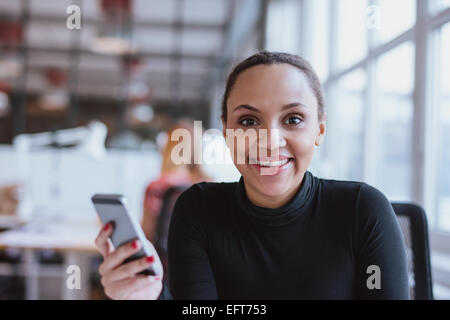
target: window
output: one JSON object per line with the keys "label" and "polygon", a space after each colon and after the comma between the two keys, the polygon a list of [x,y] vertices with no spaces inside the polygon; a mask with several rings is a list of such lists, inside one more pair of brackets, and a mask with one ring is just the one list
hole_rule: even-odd
{"label": "window", "polygon": [[413,114],[413,105],[412,98],[414,75],[414,47],[411,42],[407,42],[381,56],[377,62],[376,75],[376,82],[375,107],[378,119],[379,141],[377,176],[377,185],[393,199],[400,200],[409,200],[411,195],[410,188],[412,182],[411,175],[411,157]]}
{"label": "window", "polygon": [[329,66],[328,62],[329,56],[329,39],[328,35],[329,27],[329,4],[327,0],[311,0],[315,2],[311,19],[312,27],[311,34],[310,45],[305,48],[301,48],[303,53],[309,61],[316,72],[321,81],[325,81],[329,74]]}
{"label": "window", "polygon": [[329,128],[335,131],[330,132],[329,136],[337,136],[340,138],[335,140],[339,145],[334,157],[336,174],[344,179],[359,180],[363,178],[363,137],[364,119],[364,98],[366,86],[366,73],[362,70],[358,69],[344,76],[337,82],[336,95],[336,101],[333,105],[334,110],[330,111],[334,114],[332,121],[336,123]]}
{"label": "window", "polygon": [[357,1],[351,0],[342,0],[333,2],[337,7],[337,67],[340,69],[347,67],[360,60],[366,55],[367,51],[366,12],[368,4],[368,0],[361,0]]}
{"label": "window", "polygon": [[[317,169],[317,174],[326,178],[364,181],[377,187],[392,201],[409,201],[421,204],[429,216],[430,229],[450,231],[450,147],[450,74],[450,35],[450,0],[300,0],[291,2],[287,0],[273,0],[270,7],[268,23],[278,25],[279,29],[267,30],[272,41],[267,49],[296,50],[309,60],[323,82],[327,113],[327,135],[312,164]],[[429,68],[425,61],[434,61],[438,73],[428,79]],[[296,17],[302,17],[302,22],[294,21]],[[301,10],[300,14],[290,11]]]}
{"label": "window", "polygon": [[373,3],[377,4],[373,7],[376,8],[367,14],[372,15],[372,19],[374,19],[374,27],[376,31],[376,44],[384,43],[394,38],[409,29],[414,25],[416,18],[416,0],[378,0]]}
{"label": "window", "polygon": [[[301,54],[309,60],[323,82],[327,113],[327,132],[324,144],[317,151],[312,162],[313,172],[323,178],[364,181],[381,190],[390,201],[406,201],[421,204],[427,214],[431,237],[432,255],[441,254],[448,258],[450,254],[450,140],[450,0],[299,0],[303,20],[300,25],[304,29],[299,31]],[[446,263],[441,266],[434,264],[434,284],[449,291],[450,266]],[[442,299],[445,295],[435,290],[435,296]],[[293,34],[292,42],[299,39]]]}
{"label": "window", "polygon": [[450,0],[431,0],[430,3],[430,10],[432,14],[435,14],[446,9],[450,8]]}
{"label": "window", "polygon": [[285,0],[280,0],[276,1],[270,1],[267,19],[266,49],[272,51],[283,51],[293,53],[299,53],[299,45],[300,39],[298,32],[300,25],[300,12],[299,1]]}
{"label": "window", "polygon": [[438,138],[440,142],[438,145],[438,176],[437,180],[438,214],[438,220],[437,224],[442,230],[450,231],[450,149],[449,145],[450,141],[450,75],[448,71],[450,68],[450,23],[447,23],[441,30],[440,42],[441,54],[440,81],[438,99],[438,114],[439,122]]}

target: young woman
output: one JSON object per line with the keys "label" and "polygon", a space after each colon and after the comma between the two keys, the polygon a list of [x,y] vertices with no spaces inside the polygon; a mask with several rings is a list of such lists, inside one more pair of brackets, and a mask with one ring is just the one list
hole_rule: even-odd
{"label": "young woman", "polygon": [[[170,289],[162,283],[161,277],[134,275],[151,263],[160,263],[157,255],[121,265],[123,261],[137,250],[140,244],[134,242],[114,250],[108,238],[113,229],[106,225],[95,241],[105,260],[99,269],[106,294],[113,299],[370,299],[409,299],[405,252],[402,234],[390,203],[382,193],[365,183],[321,179],[314,176],[307,170],[316,147],[322,143],[325,132],[326,116],[320,83],[310,65],[298,56],[282,53],[260,52],[241,62],[229,75],[222,104],[222,116],[224,132],[228,129],[257,130],[266,129],[270,138],[263,144],[258,140],[258,148],[268,155],[250,159],[250,149],[246,147],[246,163],[234,163],[242,175],[238,183],[197,183],[182,194],[175,205],[169,233],[169,261]],[[271,174],[263,174],[269,167]]]}

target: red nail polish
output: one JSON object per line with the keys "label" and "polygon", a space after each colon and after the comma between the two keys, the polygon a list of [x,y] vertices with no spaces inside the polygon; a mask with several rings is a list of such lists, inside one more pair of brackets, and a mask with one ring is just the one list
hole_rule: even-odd
{"label": "red nail polish", "polygon": [[146,261],[150,263],[153,263],[154,261],[154,257],[152,256],[150,256],[146,258]]}
{"label": "red nail polish", "polygon": [[110,227],[111,224],[109,223],[107,223],[103,228],[104,231],[107,231]]}
{"label": "red nail polish", "polygon": [[132,248],[135,249],[138,247],[138,240],[134,240],[132,243]]}

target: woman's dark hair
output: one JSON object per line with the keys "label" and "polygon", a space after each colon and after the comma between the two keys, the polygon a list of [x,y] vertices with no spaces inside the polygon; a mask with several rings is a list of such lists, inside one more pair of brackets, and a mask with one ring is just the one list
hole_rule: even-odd
{"label": "woman's dark hair", "polygon": [[247,69],[257,65],[266,65],[286,63],[296,67],[302,71],[306,77],[310,87],[314,93],[316,97],[318,105],[318,116],[320,121],[324,114],[324,101],[323,94],[320,82],[316,74],[309,63],[300,56],[281,52],[274,52],[262,51],[245,59],[236,66],[229,75],[227,81],[222,103],[222,120],[226,123],[227,115],[227,103],[228,97],[239,75]]}

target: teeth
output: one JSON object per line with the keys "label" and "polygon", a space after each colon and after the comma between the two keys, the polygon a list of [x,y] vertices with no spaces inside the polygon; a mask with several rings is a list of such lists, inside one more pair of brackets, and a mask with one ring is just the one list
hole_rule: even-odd
{"label": "teeth", "polygon": [[283,159],[285,160],[275,161],[257,161],[257,164],[261,166],[271,167],[280,166],[284,165],[285,164],[290,160],[288,159]]}

